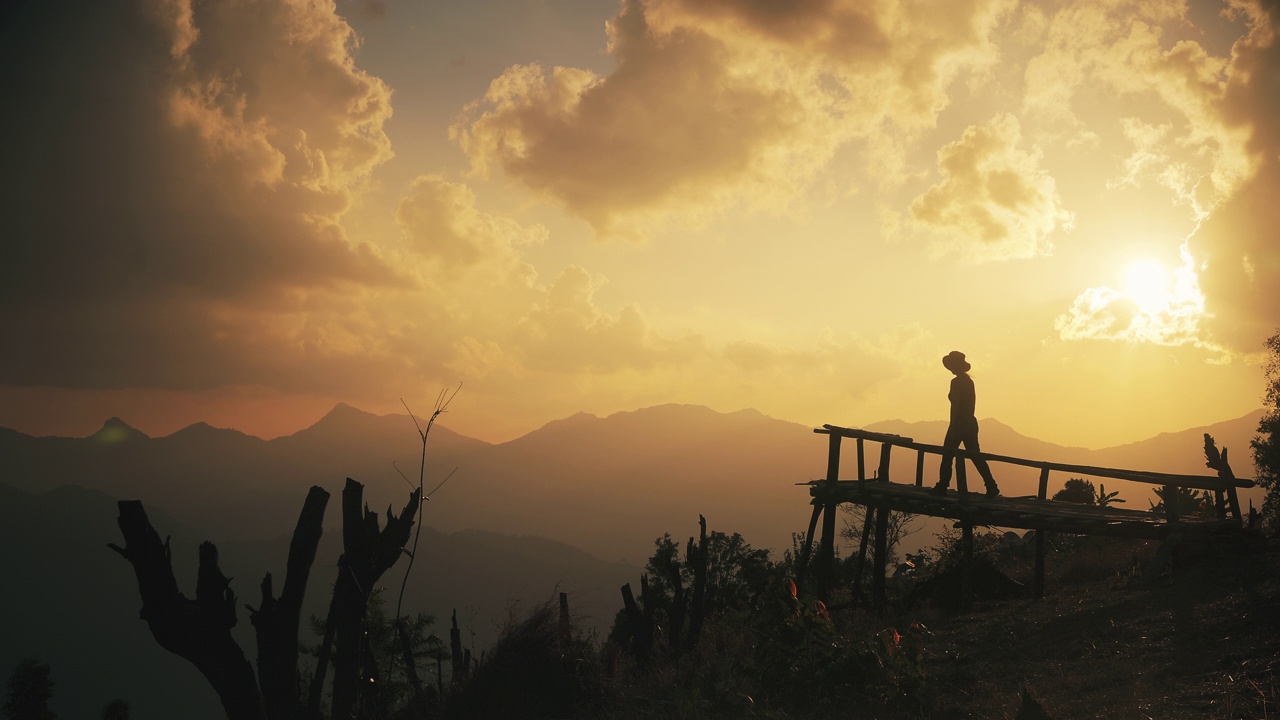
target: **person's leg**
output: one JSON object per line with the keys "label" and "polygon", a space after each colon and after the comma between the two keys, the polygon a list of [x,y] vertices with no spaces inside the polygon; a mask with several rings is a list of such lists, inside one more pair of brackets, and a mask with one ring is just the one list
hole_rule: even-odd
{"label": "person's leg", "polygon": [[944,451],[941,456],[941,461],[939,469],[939,481],[936,488],[946,489],[951,481],[953,470],[954,451],[961,444],[961,433],[953,425],[949,425],[943,442]]}
{"label": "person's leg", "polygon": [[[973,458],[973,463],[983,480],[986,488],[989,494],[994,494],[993,491],[998,492],[998,487],[993,477],[988,464],[984,458]],[[963,444],[965,449],[971,452],[977,453],[981,452],[976,424],[968,434],[967,432],[963,440]]]}

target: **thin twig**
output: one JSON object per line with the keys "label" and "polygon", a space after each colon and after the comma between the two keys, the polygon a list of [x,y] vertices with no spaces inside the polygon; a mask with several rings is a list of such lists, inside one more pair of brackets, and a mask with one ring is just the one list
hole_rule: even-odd
{"label": "thin twig", "polygon": [[[421,498],[414,514],[415,530],[412,550],[409,554],[409,561],[399,590],[395,614],[396,632],[402,636],[404,632],[404,624],[401,619],[403,598],[416,556],[422,525],[422,509],[426,500],[430,499],[430,494],[423,493],[425,478],[425,463],[428,435],[437,418],[448,410],[449,405],[462,387],[461,381],[450,393],[448,388],[442,389],[437,397],[434,410],[425,427],[421,425],[415,415],[402,397],[401,401],[413,422],[421,440],[421,452],[418,490]],[[432,490],[432,494],[441,488],[457,470],[456,469]],[[394,655],[388,669],[388,678],[393,670]],[[399,468],[393,463],[398,473]]]}

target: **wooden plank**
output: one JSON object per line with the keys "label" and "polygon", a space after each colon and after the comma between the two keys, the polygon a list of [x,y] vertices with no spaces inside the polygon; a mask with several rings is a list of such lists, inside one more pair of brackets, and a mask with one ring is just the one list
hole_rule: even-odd
{"label": "wooden plank", "polygon": [[1047,493],[1048,481],[1050,470],[1048,467],[1042,467],[1040,473],[1037,497],[1043,500],[1047,498]]}
{"label": "wooden plank", "polygon": [[861,481],[866,479],[865,473],[864,446],[864,438],[856,438],[857,454],[857,479]]}
{"label": "wooden plank", "polygon": [[924,467],[925,451],[921,450],[917,450],[917,459],[915,481],[915,487],[923,487],[923,479]]}

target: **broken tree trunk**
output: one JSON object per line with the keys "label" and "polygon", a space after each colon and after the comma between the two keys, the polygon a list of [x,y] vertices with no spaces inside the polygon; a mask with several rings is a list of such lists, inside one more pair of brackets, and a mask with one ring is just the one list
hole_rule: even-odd
{"label": "broken tree trunk", "polygon": [[292,536],[286,569],[285,581],[279,598],[272,597],[272,576],[268,573],[261,584],[262,598],[258,610],[251,609],[251,621],[255,628],[258,648],[258,675],[266,714],[273,720],[296,720],[302,716],[298,663],[298,636],[302,604],[309,575],[323,531],[323,517],[330,495],[322,488],[314,485],[309,492]]}
{"label": "broken tree trunk", "polygon": [[649,665],[649,656],[652,639],[652,627],[646,620],[635,600],[629,583],[623,585],[621,589],[628,625],[632,634],[632,645],[637,665],[643,669]]}
{"label": "broken tree trunk", "polygon": [[[1228,460],[1228,450],[1225,446],[1219,454],[1213,437],[1205,432],[1204,437],[1204,451],[1207,467],[1216,471],[1219,477],[1227,481],[1234,481],[1235,477]],[[1240,522],[1242,518],[1236,487],[1231,483],[1226,486],[1225,510],[1229,511],[1236,522]],[[1219,490],[1217,494],[1221,505],[1223,491]]]}
{"label": "broken tree trunk", "polygon": [[196,599],[188,599],[179,590],[173,572],[168,542],[161,543],[159,535],[150,523],[140,501],[120,501],[118,521],[126,546],[108,545],[133,565],[143,605],[140,614],[161,647],[192,662],[211,684],[218,695],[229,720],[265,720],[266,714],[253,669],[230,633],[236,623],[235,596],[219,567],[217,547],[207,541],[200,546]]}
{"label": "broken tree trunk", "polygon": [[342,494],[343,552],[338,564],[338,575],[334,588],[333,616],[331,620],[334,628],[334,675],[331,719],[348,720],[356,716],[362,687],[374,674],[371,667],[362,667],[364,623],[368,602],[377,581],[400,557],[409,538],[417,507],[421,500],[421,489],[415,489],[402,513],[397,517],[388,506],[386,526],[380,529],[377,513],[371,512],[363,501],[363,485],[348,477]]}
{"label": "broken tree trunk", "polygon": [[691,611],[688,636],[689,646],[696,645],[709,605],[707,592],[708,556],[706,518],[699,514],[699,541],[695,549],[690,539],[689,549],[693,552],[686,552],[686,560],[693,564],[694,583],[691,601]]}

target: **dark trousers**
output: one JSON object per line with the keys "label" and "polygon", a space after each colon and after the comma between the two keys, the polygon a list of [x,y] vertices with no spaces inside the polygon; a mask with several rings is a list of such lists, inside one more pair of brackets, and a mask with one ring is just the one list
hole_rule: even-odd
{"label": "dark trousers", "polygon": [[[965,450],[976,453],[981,451],[978,438],[978,426],[976,418],[951,422],[946,433],[939,474],[939,485],[946,488],[950,483],[953,470],[953,461],[956,457],[953,451],[963,444]],[[971,460],[989,489],[997,486],[985,459],[975,457]],[[958,462],[964,462],[965,458],[960,458]]]}

